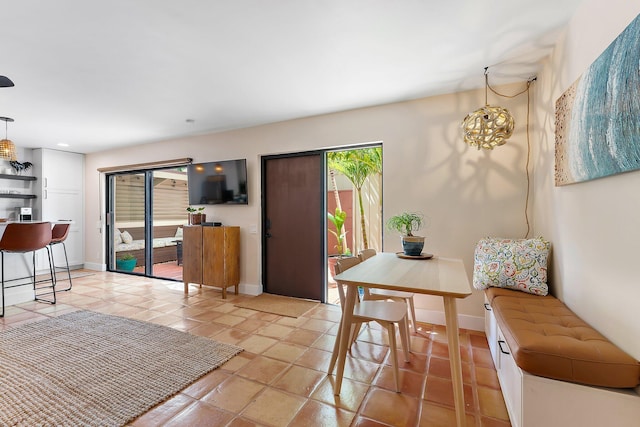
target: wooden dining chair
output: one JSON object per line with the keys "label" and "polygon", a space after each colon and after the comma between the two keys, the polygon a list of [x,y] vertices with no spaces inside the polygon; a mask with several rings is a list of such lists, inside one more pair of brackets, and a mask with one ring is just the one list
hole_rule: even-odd
{"label": "wooden dining chair", "polygon": [[[387,330],[397,392],[401,389],[396,340],[396,324],[398,324],[405,361],[409,362],[409,352],[410,348],[407,321],[407,308],[406,303],[397,301],[357,301],[353,313],[350,327],[349,348],[356,339],[363,322],[376,321]],[[340,258],[335,265],[336,273],[341,273],[360,263],[360,259],[356,257]],[[330,364],[329,373],[333,372],[338,354],[339,339],[335,341],[334,350]],[[344,311],[346,297],[343,285],[338,279],[337,284],[341,303]],[[345,317],[343,312],[343,322]]]}
{"label": "wooden dining chair", "polygon": [[[390,300],[404,302],[407,304],[411,316],[413,329],[414,333],[417,333],[416,318],[414,300],[414,293],[380,289],[365,289],[363,300]],[[365,249],[360,252],[358,256],[362,262],[363,261],[377,254],[375,249]]]}

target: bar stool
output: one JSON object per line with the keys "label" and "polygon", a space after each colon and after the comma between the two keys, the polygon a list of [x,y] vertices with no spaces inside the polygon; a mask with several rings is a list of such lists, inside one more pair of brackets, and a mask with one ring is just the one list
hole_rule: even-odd
{"label": "bar stool", "polygon": [[[7,225],[0,241],[1,277],[2,311],[0,317],[4,317],[5,309],[5,288],[10,288],[31,284],[29,283],[22,283],[6,286],[6,282],[10,282],[16,280],[26,279],[27,277],[12,279],[5,281],[5,253],[25,253],[32,252],[32,256],[33,274],[29,276],[34,290],[34,299],[37,301],[47,302],[51,304],[56,304],[55,285],[55,276],[52,267],[52,262],[51,253],[48,245],[51,242],[52,230],[50,222],[43,222],[41,223],[11,223]],[[51,277],[51,286],[36,286],[36,279],[35,252],[43,248],[47,249],[47,255]],[[50,287],[51,291],[38,293],[38,291],[49,289]],[[50,299],[41,298],[47,295],[51,295]]]}
{"label": "bar stool", "polygon": [[[55,224],[52,230],[52,237],[49,246],[51,250],[51,257],[53,266],[52,268],[55,275],[58,270],[67,272],[69,282],[69,286],[64,289],[58,289],[58,291],[67,291],[72,289],[72,283],[66,248],[65,241],[68,236],[70,228],[70,224],[66,223],[58,223],[60,224]],[[62,244],[64,252],[66,267],[55,267],[55,260],[53,254],[53,247],[58,244]],[[57,283],[57,276],[56,279]]]}

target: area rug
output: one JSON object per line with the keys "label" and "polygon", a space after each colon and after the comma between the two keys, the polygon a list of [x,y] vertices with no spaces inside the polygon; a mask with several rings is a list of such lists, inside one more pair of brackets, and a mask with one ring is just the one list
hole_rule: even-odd
{"label": "area rug", "polygon": [[234,305],[238,307],[290,317],[296,318],[301,316],[318,305],[320,302],[302,299],[263,293],[257,296]]}
{"label": "area rug", "polygon": [[126,424],[241,352],[241,348],[179,331],[164,326],[88,311],[80,311],[24,325],[0,332],[0,426],[121,426]]}

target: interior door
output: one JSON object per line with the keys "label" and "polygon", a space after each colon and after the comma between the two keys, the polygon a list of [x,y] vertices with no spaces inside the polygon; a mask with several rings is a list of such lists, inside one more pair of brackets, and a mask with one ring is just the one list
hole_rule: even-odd
{"label": "interior door", "polygon": [[274,294],[324,301],[325,287],[324,235],[325,230],[324,187],[324,155],[315,152],[291,156],[263,158],[263,280],[266,292]]}

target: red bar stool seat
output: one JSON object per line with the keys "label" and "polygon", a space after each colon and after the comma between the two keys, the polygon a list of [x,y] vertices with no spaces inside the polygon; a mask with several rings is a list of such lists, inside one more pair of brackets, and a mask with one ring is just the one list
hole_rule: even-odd
{"label": "red bar stool seat", "polygon": [[[5,288],[10,288],[32,284],[34,291],[34,299],[37,301],[47,302],[52,304],[56,304],[55,287],[55,276],[52,267],[51,253],[48,245],[51,243],[52,233],[51,223],[47,222],[40,223],[11,223],[7,225],[0,241],[2,311],[0,317],[3,317],[5,312]],[[28,276],[32,282],[7,285],[7,282],[18,280],[26,279],[27,277],[16,279],[5,280],[5,254],[12,253],[27,253],[32,251],[32,275]],[[36,275],[35,255],[36,251],[44,248],[47,249],[47,255],[51,277],[50,285],[47,286],[43,285],[37,286]],[[49,299],[43,298],[50,294]]]}

